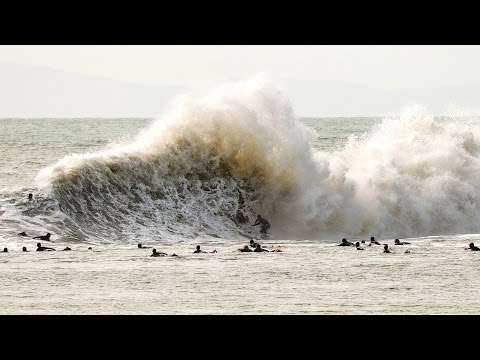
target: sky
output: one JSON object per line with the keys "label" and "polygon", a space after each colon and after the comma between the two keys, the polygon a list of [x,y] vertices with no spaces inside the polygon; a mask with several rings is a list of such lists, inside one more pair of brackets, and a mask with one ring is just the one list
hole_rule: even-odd
{"label": "sky", "polygon": [[203,96],[211,89],[227,81],[247,79],[259,73],[264,73],[286,91],[298,116],[376,116],[400,112],[405,106],[416,104],[425,105],[433,114],[446,115],[450,112],[480,114],[480,104],[477,96],[480,92],[480,46],[392,45],[291,46],[263,45],[241,46],[167,45],[139,46],[96,45],[90,46],[66,45],[7,46],[0,46],[0,117],[154,117],[164,110],[173,97],[184,94]]}

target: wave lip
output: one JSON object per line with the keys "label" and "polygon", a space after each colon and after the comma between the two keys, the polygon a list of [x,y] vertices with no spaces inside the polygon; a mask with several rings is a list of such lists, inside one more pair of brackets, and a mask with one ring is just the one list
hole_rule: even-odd
{"label": "wave lip", "polygon": [[228,85],[201,100],[184,98],[168,113],[138,135],[132,143],[112,147],[100,152],[72,155],[41,171],[37,179],[59,203],[60,207],[87,233],[102,234],[107,237],[131,237],[135,234],[160,238],[175,235],[189,238],[208,234],[225,237],[253,237],[257,232],[251,226],[258,211],[273,217],[279,202],[287,194],[296,191],[298,173],[306,173],[305,162],[313,166],[310,143],[315,139],[313,132],[296,119],[287,97],[264,78],[257,78],[241,84]]}
{"label": "wave lip", "polygon": [[133,142],[109,147],[101,152],[71,155],[41,171],[37,179],[72,222],[86,235],[113,241],[135,241],[144,237],[155,239],[180,239],[202,237],[240,238],[258,236],[258,229],[250,227],[258,213],[270,220],[272,237],[296,239],[321,239],[347,236],[406,237],[479,232],[479,171],[480,127],[455,122],[447,123],[436,120],[420,106],[407,110],[397,118],[386,118],[371,133],[360,136],[352,136],[341,150],[331,153],[317,151],[312,147],[317,135],[296,118],[292,107],[284,92],[267,79],[258,76],[245,82],[227,84],[203,99],[182,98],[164,115],[139,134]]}

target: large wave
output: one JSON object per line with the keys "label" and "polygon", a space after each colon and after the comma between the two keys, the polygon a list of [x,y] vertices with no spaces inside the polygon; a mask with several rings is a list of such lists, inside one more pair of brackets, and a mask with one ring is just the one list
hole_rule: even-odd
{"label": "large wave", "polygon": [[478,190],[480,185],[480,126],[455,122],[446,123],[436,120],[421,107],[415,106],[406,111],[398,118],[384,119],[377,129],[370,134],[360,138],[351,138],[344,150],[332,155],[330,159],[330,166],[335,174],[344,174],[346,180],[352,183],[355,194],[352,201],[362,209],[359,213],[351,214],[345,218],[345,230],[354,233],[375,233],[393,237],[404,236],[418,236],[440,234],[475,233],[480,232],[480,194]]}
{"label": "large wave", "polygon": [[255,236],[259,230],[251,226],[257,214],[263,214],[272,224],[272,237],[295,239],[301,238],[320,239],[335,236],[364,236],[397,237],[476,232],[480,231],[479,153],[480,127],[440,123],[422,109],[416,108],[395,119],[386,119],[372,132],[361,137],[351,137],[344,149],[331,153],[315,151],[312,145],[317,135],[297,119],[285,93],[262,76],[243,82],[224,85],[204,99],[183,98],[173,105],[172,110],[154,122],[131,143],[111,147],[101,152],[68,156],[40,172],[38,180],[74,225],[85,235],[106,240],[167,239],[207,237],[238,238]]}

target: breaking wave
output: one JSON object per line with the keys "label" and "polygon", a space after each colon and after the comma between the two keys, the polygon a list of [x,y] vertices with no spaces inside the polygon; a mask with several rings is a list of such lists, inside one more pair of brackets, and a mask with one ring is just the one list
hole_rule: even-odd
{"label": "breaking wave", "polygon": [[437,121],[422,108],[410,109],[397,118],[386,118],[371,132],[359,137],[352,136],[341,150],[331,153],[317,151],[313,146],[317,134],[297,119],[286,94],[265,78],[257,77],[244,82],[224,85],[203,99],[182,98],[164,115],[139,134],[133,142],[109,147],[101,152],[72,155],[41,171],[36,180],[61,213],[62,231],[80,239],[95,238],[104,241],[136,241],[144,237],[150,239],[183,239],[203,237],[240,238],[257,236],[258,229],[251,226],[257,214],[262,214],[270,221],[272,237],[287,239],[320,239],[344,236],[358,236],[399,237],[476,232],[480,231],[480,168],[479,163],[480,127]]}

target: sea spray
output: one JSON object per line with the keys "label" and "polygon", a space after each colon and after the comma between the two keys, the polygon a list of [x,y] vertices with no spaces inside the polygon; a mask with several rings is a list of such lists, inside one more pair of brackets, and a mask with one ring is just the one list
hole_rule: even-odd
{"label": "sea spray", "polygon": [[478,190],[480,183],[480,165],[479,160],[480,128],[454,123],[439,123],[421,107],[412,107],[397,118],[387,118],[371,133],[361,138],[351,138],[343,150],[331,155],[330,159],[331,165],[336,164],[337,171],[354,184],[355,188],[354,202],[361,205],[363,210],[356,215],[358,225],[348,230],[355,234],[375,234],[392,237],[478,232],[480,228],[478,221],[480,214],[480,194]]}
{"label": "sea spray", "polygon": [[285,93],[264,77],[256,77],[247,81],[224,85],[203,99],[182,98],[165,114],[140,133],[133,142],[114,146],[99,152],[68,156],[40,172],[38,180],[70,220],[81,233],[107,241],[136,241],[140,238],[177,240],[204,237],[241,238],[258,236],[258,229],[251,226],[258,213],[270,220],[272,237],[295,239],[331,239],[345,236],[358,237],[397,237],[476,232],[480,230],[479,162],[480,127],[438,122],[422,108],[411,108],[397,118],[387,118],[370,133],[350,138],[344,148],[332,153],[316,151],[312,145],[317,135],[298,120]]}
{"label": "sea spray", "polygon": [[39,174],[38,181],[44,183],[66,213],[87,232],[100,233],[109,238],[147,236],[155,238],[176,235],[188,238],[207,235],[227,237],[254,236],[256,229],[250,226],[258,212],[280,223],[276,230],[281,230],[280,222],[290,214],[285,206],[294,201],[299,190],[298,178],[310,177],[315,164],[311,156],[312,148],[310,144],[315,138],[314,132],[303,125],[295,117],[287,97],[267,80],[259,78],[240,84],[226,85],[206,98],[198,100],[186,99],[140,134],[134,142],[96,153],[68,156]]}

